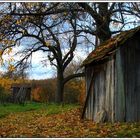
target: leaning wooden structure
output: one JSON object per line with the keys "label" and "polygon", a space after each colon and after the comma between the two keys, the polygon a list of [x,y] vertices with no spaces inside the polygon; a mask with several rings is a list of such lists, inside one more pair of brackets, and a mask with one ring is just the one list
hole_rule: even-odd
{"label": "leaning wooden structure", "polygon": [[99,46],[92,52],[91,52],[87,58],[83,63],[84,68],[85,66],[86,80],[86,95],[87,95],[83,112],[82,118],[90,119],[96,122],[113,122],[117,121],[122,122],[127,122],[140,121],[140,27],[127,31],[123,32],[108,40]]}
{"label": "leaning wooden structure", "polygon": [[14,103],[21,103],[21,104],[25,102],[26,101],[30,101],[31,99],[31,85],[27,84],[13,84],[11,88],[12,90],[12,98]]}

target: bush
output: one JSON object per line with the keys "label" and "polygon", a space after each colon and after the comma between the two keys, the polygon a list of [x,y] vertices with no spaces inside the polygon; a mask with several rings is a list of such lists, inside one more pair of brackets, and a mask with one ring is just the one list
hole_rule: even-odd
{"label": "bush", "polygon": [[69,103],[76,103],[83,104],[85,97],[85,89],[84,80],[80,79],[74,79],[70,81],[65,85],[64,96],[64,102]]}
{"label": "bush", "polygon": [[33,101],[42,102],[54,102],[55,98],[55,94],[56,86],[55,79],[48,79],[46,80],[40,80],[32,81],[35,83],[32,83],[33,87],[32,92],[32,99]]}
{"label": "bush", "polygon": [[5,105],[7,103],[9,98],[10,98],[10,94],[5,90],[5,88],[0,85],[0,103]]}
{"label": "bush", "polygon": [[32,90],[32,99],[33,101],[42,102],[47,102],[48,99],[47,94],[45,90],[43,90],[43,87],[39,86],[38,86]]}
{"label": "bush", "polygon": [[[36,80],[32,81],[32,99],[33,101],[42,102],[55,102],[56,83],[56,79],[48,79],[46,80]],[[64,102],[67,103],[77,103],[82,104],[84,103],[85,95],[85,83],[83,79],[81,78],[77,78],[72,80],[67,83],[66,83],[64,91]]]}

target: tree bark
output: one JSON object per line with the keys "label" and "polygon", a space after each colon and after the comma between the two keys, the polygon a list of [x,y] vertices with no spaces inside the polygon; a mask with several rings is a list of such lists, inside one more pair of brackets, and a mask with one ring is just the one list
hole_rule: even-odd
{"label": "tree bark", "polygon": [[108,3],[98,3],[99,12],[98,10],[98,12],[94,10],[93,9],[89,4],[85,3],[78,3],[79,6],[83,8],[86,12],[90,14],[95,21],[96,25],[96,31],[94,31],[96,35],[99,39],[100,44],[105,41],[109,39],[111,37],[111,33],[109,25],[110,25],[110,17],[111,17],[110,13],[108,9]]}
{"label": "tree bark", "polygon": [[57,69],[57,77],[56,90],[55,99],[56,103],[62,103],[63,101],[64,85],[64,81],[63,83],[64,80],[63,71],[59,69],[58,71]]}
{"label": "tree bark", "polygon": [[63,103],[64,89],[65,84],[70,80],[77,77],[81,77],[85,76],[85,73],[79,73],[71,75],[65,78],[64,78],[63,74],[63,70],[59,69],[57,71],[57,80],[56,87],[55,102],[58,103]]}
{"label": "tree bark", "polygon": [[109,25],[110,25],[110,14],[108,10],[108,3],[100,3],[99,6],[99,13],[98,13],[100,17],[100,19],[96,19],[96,27],[97,35],[100,41],[100,44],[107,40],[111,37],[111,33]]}

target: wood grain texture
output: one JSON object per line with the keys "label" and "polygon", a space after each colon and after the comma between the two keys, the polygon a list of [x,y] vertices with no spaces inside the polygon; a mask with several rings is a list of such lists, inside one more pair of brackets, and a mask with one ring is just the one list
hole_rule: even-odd
{"label": "wood grain texture", "polygon": [[90,97],[88,101],[88,104],[86,108],[86,118],[90,119],[96,122],[100,122],[99,118],[103,118],[99,115],[102,114],[106,114],[106,118],[104,115],[105,120],[103,121],[113,122],[117,121],[122,122],[127,121],[125,122],[129,122],[140,121],[140,32],[138,35],[138,33],[130,39],[119,47],[115,54],[111,55],[104,62],[103,60],[97,63],[90,64],[89,66],[86,66],[86,85],[87,89],[89,86],[89,82],[91,77],[91,73],[92,73],[94,69],[94,75],[92,85],[90,92]]}

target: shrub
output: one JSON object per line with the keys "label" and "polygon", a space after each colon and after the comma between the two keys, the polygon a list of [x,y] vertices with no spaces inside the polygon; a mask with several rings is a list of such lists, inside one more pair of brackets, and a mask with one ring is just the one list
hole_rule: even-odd
{"label": "shrub", "polygon": [[9,97],[10,99],[10,94],[6,91],[4,87],[0,85],[0,103],[5,105],[8,101]]}
{"label": "shrub", "polygon": [[[32,81],[32,99],[33,101],[42,102],[55,102],[56,83],[56,79],[48,79],[46,80],[36,80]],[[66,83],[64,91],[64,102],[67,103],[76,103],[83,104],[85,99],[85,83],[83,79],[81,78],[77,78],[72,80],[67,83]]]}
{"label": "shrub", "polygon": [[33,101],[44,102],[54,102],[55,88],[56,87],[55,84],[55,79],[49,79],[45,80],[34,80],[32,83],[32,88],[33,86],[32,93],[32,99]]}
{"label": "shrub", "polygon": [[64,96],[64,102],[69,103],[76,103],[83,104],[85,98],[84,94],[85,96],[85,89],[84,80],[80,79],[74,79],[70,81],[65,85]]}

